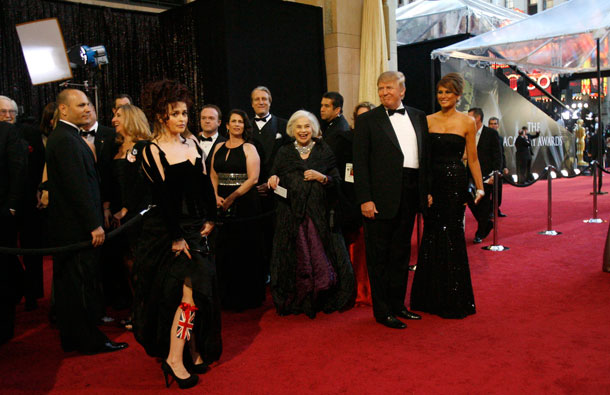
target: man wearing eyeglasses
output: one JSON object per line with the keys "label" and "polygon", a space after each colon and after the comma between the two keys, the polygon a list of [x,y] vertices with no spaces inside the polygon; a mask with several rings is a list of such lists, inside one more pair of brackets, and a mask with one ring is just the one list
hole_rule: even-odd
{"label": "man wearing eyeglasses", "polygon": [[15,125],[17,113],[17,106],[16,102],[8,97],[4,96],[0,96],[0,122],[4,121]]}

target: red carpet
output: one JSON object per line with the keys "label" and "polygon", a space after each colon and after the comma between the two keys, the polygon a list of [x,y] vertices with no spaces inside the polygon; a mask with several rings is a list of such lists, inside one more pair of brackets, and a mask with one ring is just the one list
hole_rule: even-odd
{"label": "red carpet", "polygon": [[[554,228],[564,234],[554,237],[538,235],[546,226],[546,185],[544,181],[522,190],[505,185],[503,209],[509,216],[501,220],[500,242],[511,249],[504,252],[487,252],[471,244],[475,228],[471,215],[467,213],[467,235],[477,314],[462,320],[446,320],[425,314],[422,321],[408,321],[408,330],[400,331],[388,329],[375,323],[370,307],[358,307],[344,313],[321,314],[313,321],[304,316],[278,317],[269,302],[264,307],[252,312],[223,315],[223,335],[225,350],[221,360],[207,374],[200,376],[200,384],[187,392],[220,394],[393,393],[451,394],[574,393],[593,394],[610,393],[610,274],[601,272],[601,257],[608,224],[585,224],[581,221],[592,216],[591,177],[554,181]],[[130,349],[112,354],[86,356],[61,352],[57,333],[47,322],[48,296],[35,312],[24,312],[22,303],[18,308],[16,336],[10,343],[0,347],[0,393],[166,393],[159,363],[146,355],[130,333],[109,326],[105,331],[115,340],[130,342]],[[607,220],[610,213],[610,194],[599,198],[599,215]]]}

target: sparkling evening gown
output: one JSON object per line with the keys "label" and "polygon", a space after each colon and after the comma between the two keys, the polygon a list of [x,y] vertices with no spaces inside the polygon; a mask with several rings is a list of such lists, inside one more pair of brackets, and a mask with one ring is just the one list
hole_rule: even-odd
{"label": "sparkling evening gown", "polygon": [[432,164],[431,172],[433,204],[424,218],[424,231],[411,293],[411,309],[418,311],[422,311],[438,315],[444,318],[463,318],[476,312],[470,275],[463,224],[468,180],[467,171],[461,160],[465,146],[465,138],[456,134],[430,133]]}

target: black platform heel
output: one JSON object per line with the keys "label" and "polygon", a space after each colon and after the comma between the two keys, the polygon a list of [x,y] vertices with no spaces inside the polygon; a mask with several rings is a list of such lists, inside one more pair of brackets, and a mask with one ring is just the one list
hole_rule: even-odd
{"label": "black platform heel", "polygon": [[173,370],[166,361],[163,361],[161,365],[162,370],[165,378],[166,387],[169,388],[171,383],[169,381],[168,376],[172,376],[175,382],[177,382],[180,389],[186,389],[190,388],[194,386],[198,383],[198,375],[192,375],[185,379],[178,378],[173,371]]}

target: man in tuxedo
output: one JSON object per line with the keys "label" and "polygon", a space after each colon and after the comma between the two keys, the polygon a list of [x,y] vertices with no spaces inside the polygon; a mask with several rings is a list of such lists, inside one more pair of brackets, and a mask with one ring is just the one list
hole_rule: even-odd
{"label": "man in tuxedo", "polygon": [[401,72],[390,71],[381,74],[378,79],[378,93],[382,105],[359,116],[356,120],[353,149],[355,185],[356,195],[363,214],[367,264],[371,288],[374,316],[377,322],[391,328],[404,329],[407,325],[396,318],[421,319],[419,315],[409,311],[404,305],[408,280],[411,239],[416,213],[428,206],[429,179],[427,175],[429,158],[428,149],[428,130],[426,116],[422,111],[404,106],[402,102],[405,92],[405,79]]}
{"label": "man in tuxedo", "polygon": [[120,106],[129,104],[133,104],[133,102],[132,98],[128,94],[122,93],[118,95],[117,95],[114,100],[114,104],[112,109],[113,115],[117,113],[116,112]]}
{"label": "man in tuxedo", "polygon": [[[266,87],[262,86],[258,86],[251,91],[251,103],[255,116],[253,119],[253,142],[257,150],[260,157],[260,168],[259,183],[256,187],[261,198],[262,209],[264,213],[270,212],[275,209],[275,201],[268,187],[267,183],[276,154],[280,147],[291,141],[286,133],[287,121],[270,113],[272,98],[270,90]],[[265,253],[266,271],[268,274],[268,268],[271,257],[275,223],[275,215],[270,215],[263,218],[262,224],[265,242],[264,249]]]}
{"label": "man in tuxedo", "polygon": [[219,133],[219,128],[222,122],[222,114],[220,108],[213,104],[208,104],[203,106],[200,115],[200,124],[201,130],[197,136],[201,148],[202,148],[205,158],[206,172],[210,175],[212,158],[216,145],[226,141],[227,139]]}
{"label": "man in tuxedo", "polygon": [[[505,154],[504,143],[504,138],[500,135],[499,130],[499,119],[496,117],[490,117],[488,121],[488,127],[493,129],[497,131],[499,139],[500,147],[501,159],[502,163],[501,165],[503,175],[508,175],[509,171],[507,165]],[[498,187],[498,217],[506,217],[507,215],[502,212],[500,208],[502,201],[503,180],[501,177]]]}
{"label": "man in tuxedo", "polygon": [[[9,105],[4,107],[0,104],[0,144],[0,247],[17,248],[17,227],[16,218],[20,213],[21,203],[23,198],[24,184],[27,168],[27,145],[22,141],[16,128],[10,123],[6,121],[9,115],[1,113],[7,108],[13,111],[9,101]],[[0,345],[5,343],[14,336],[15,307],[23,294],[23,269],[19,260],[16,255],[0,254]]]}
{"label": "man in tuxedo", "polygon": [[49,192],[49,223],[51,243],[57,246],[63,246],[90,239],[93,247],[73,252],[56,253],[53,257],[53,283],[55,295],[55,307],[62,348],[66,351],[78,351],[89,354],[119,350],[127,347],[127,343],[113,343],[97,327],[101,302],[100,296],[99,249],[105,239],[100,193],[99,179],[93,152],[79,134],[79,129],[90,124],[91,114],[91,105],[86,95],[80,90],[67,89],[59,93],[57,101],[60,120],[48,140],[46,152]]}
{"label": "man in tuxedo", "polygon": [[484,180],[489,177],[484,183],[485,196],[475,205],[473,201],[469,201],[468,205],[470,209],[477,221],[478,227],[475,234],[474,243],[481,243],[484,238],[490,233],[493,228],[493,222],[490,217],[493,212],[493,171],[501,169],[502,164],[500,142],[500,138],[496,130],[483,125],[483,119],[484,115],[482,109],[478,108],[471,108],[468,113],[475,121],[477,132],[476,136],[477,152],[482,175]]}
{"label": "man in tuxedo", "polygon": [[341,94],[337,92],[325,92],[322,97],[320,111],[320,116],[322,120],[322,137],[330,146],[335,138],[335,135],[345,132],[350,132],[350,128],[349,124],[343,115],[342,109],[344,100]]}
{"label": "man in tuxedo", "polygon": [[528,130],[527,126],[523,126],[519,132],[519,135],[515,141],[516,153],[516,164],[519,183],[525,183],[532,180],[531,169],[531,165],[533,153],[531,146],[531,141],[541,136],[539,131],[536,135],[528,134]]}

